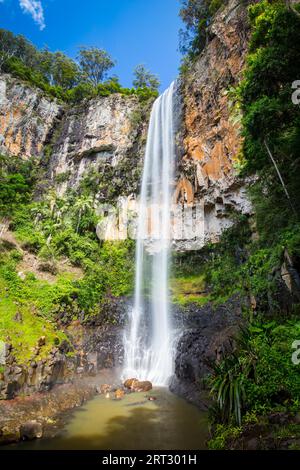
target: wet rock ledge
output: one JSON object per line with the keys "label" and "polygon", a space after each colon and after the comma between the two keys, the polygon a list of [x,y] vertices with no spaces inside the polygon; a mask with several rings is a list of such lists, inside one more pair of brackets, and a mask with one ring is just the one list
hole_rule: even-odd
{"label": "wet rock ledge", "polygon": [[96,386],[96,377],[78,379],[72,383],[57,385],[50,391],[46,393],[38,392],[29,396],[23,397],[17,397],[11,400],[4,400],[0,401],[0,445],[10,444],[23,440],[30,440],[43,437],[49,437],[54,434],[63,425],[63,412],[73,409],[80,406],[87,400],[91,398],[97,393]]}

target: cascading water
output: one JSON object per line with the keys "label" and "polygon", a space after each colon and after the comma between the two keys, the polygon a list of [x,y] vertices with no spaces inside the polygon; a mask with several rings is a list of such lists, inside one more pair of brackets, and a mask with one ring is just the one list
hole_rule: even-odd
{"label": "cascading water", "polygon": [[163,386],[167,385],[173,369],[172,351],[172,330],[169,313],[169,287],[168,282],[170,238],[171,224],[171,198],[175,157],[173,112],[174,102],[174,82],[155,102],[151,113],[145,157],[140,200],[137,234],[135,291],[134,305],[130,313],[129,327],[124,336],[125,360],[124,378],[135,377],[141,380],[150,380],[153,384]]}

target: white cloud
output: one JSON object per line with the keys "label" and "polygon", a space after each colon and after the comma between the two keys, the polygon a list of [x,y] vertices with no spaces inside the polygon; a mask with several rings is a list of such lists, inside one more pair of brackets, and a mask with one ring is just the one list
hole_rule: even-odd
{"label": "white cloud", "polygon": [[19,0],[19,3],[21,8],[24,13],[29,13],[32,17],[35,22],[39,25],[40,30],[44,29],[46,25],[45,24],[44,14],[43,7],[41,1],[37,0]]}

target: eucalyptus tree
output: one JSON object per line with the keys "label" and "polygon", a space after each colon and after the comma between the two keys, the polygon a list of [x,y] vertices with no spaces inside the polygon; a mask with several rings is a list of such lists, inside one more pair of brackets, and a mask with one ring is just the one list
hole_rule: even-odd
{"label": "eucalyptus tree", "polygon": [[133,86],[138,89],[139,88],[149,88],[154,91],[157,91],[160,85],[160,81],[159,78],[148,70],[146,68],[144,64],[138,64],[134,70],[134,75]]}
{"label": "eucalyptus tree", "polygon": [[82,216],[93,209],[93,200],[92,196],[89,196],[83,195],[79,197],[78,197],[74,204],[74,209],[77,217],[76,232],[77,234],[79,231],[79,229]]}
{"label": "eucalyptus tree", "polygon": [[100,49],[96,47],[81,47],[79,51],[78,59],[81,71],[84,77],[95,86],[96,86],[102,82],[106,76],[108,70],[115,66],[115,62],[108,53],[108,52],[103,49]]}
{"label": "eucalyptus tree", "polygon": [[0,71],[2,71],[3,67],[7,60],[15,56],[17,51],[17,48],[14,35],[11,32],[4,29],[0,29]]}

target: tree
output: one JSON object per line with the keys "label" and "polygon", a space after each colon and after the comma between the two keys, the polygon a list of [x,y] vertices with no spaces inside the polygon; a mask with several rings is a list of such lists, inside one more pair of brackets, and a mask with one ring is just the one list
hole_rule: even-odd
{"label": "tree", "polygon": [[222,5],[227,3],[227,0],[182,0],[182,7],[180,11],[180,15],[186,26],[186,30],[180,30],[180,49],[183,54],[189,53],[192,56],[198,55],[206,45],[208,40],[208,27],[212,17]]}
{"label": "tree", "polygon": [[38,68],[39,57],[39,53],[35,46],[26,38],[22,35],[19,35],[15,36],[16,57],[22,61],[26,66],[33,68]]}
{"label": "tree", "polygon": [[79,70],[77,64],[71,59],[61,52],[57,52],[53,54],[52,71],[53,78],[54,84],[60,86],[64,89],[69,89],[73,87],[78,83],[79,77]]}
{"label": "tree", "polygon": [[160,85],[160,81],[158,77],[150,72],[150,71],[146,69],[145,65],[141,64],[140,64],[135,67],[134,74],[135,78],[133,81],[133,86],[136,88],[149,88],[154,91],[157,91]]}
{"label": "tree", "polygon": [[63,53],[59,51],[52,53],[46,48],[39,52],[39,59],[38,68],[47,81],[52,85],[61,87],[65,90],[70,89],[77,85],[80,77],[80,73],[79,68],[75,61],[74,61],[68,57]]}
{"label": "tree", "polygon": [[54,84],[53,73],[53,53],[49,51],[47,47],[45,47],[45,48],[39,51],[39,70],[45,79],[52,85]]}
{"label": "tree", "polygon": [[17,50],[15,38],[13,34],[9,31],[2,29],[0,29],[0,71],[2,70],[3,66],[7,60],[15,56]]}
{"label": "tree", "polygon": [[50,211],[50,215],[51,219],[55,219],[55,216],[57,207],[57,203],[58,197],[55,189],[50,189],[45,199],[47,201]]}
{"label": "tree", "polygon": [[80,49],[78,58],[82,73],[87,79],[89,81],[95,86],[101,83],[104,79],[108,70],[115,66],[115,61],[111,57],[105,50],[94,47],[86,48],[88,47],[81,47]]}
{"label": "tree", "polygon": [[285,0],[285,1],[287,8],[291,10],[294,14],[300,18],[300,14],[294,6],[293,3],[297,3],[292,1],[294,0]]}
{"label": "tree", "polygon": [[74,209],[77,215],[77,220],[76,233],[78,233],[82,216],[86,213],[92,210],[93,204],[93,198],[90,196],[87,196],[83,195],[77,199],[74,205]]}

